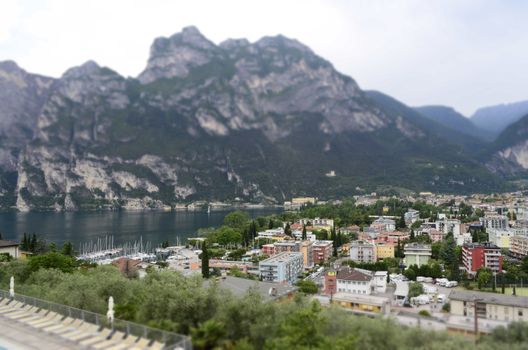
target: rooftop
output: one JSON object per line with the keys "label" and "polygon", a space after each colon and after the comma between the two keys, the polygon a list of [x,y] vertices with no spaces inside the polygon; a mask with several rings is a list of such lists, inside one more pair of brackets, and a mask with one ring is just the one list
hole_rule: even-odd
{"label": "rooftop", "polygon": [[[216,280],[219,286],[229,290],[236,296],[243,296],[250,291],[255,291],[262,297],[264,301],[270,301],[279,298],[295,291],[297,288],[293,286],[264,282],[229,276],[225,276]],[[270,293],[271,288],[275,288],[274,293]]]}
{"label": "rooftop", "polygon": [[19,243],[13,241],[5,240],[0,240],[0,248],[3,247],[8,247],[19,246]]}
{"label": "rooftop", "polygon": [[431,250],[431,245],[429,244],[422,244],[415,242],[406,244],[405,243],[404,250]]}
{"label": "rooftop", "polygon": [[470,249],[476,248],[495,249],[500,249],[498,246],[490,242],[483,242],[481,243],[466,243],[462,246],[465,248],[472,248]]}
{"label": "rooftop", "polygon": [[373,305],[377,305],[381,306],[389,302],[389,298],[377,296],[360,294],[342,293],[338,292],[333,295],[333,300],[342,301],[347,301],[359,303],[365,303]]}
{"label": "rooftop", "polygon": [[349,267],[343,267],[337,271],[337,279],[343,280],[358,281],[362,281],[364,282],[369,281],[372,279],[372,275],[365,273],[353,268]]}
{"label": "rooftop", "polygon": [[268,264],[279,263],[287,261],[296,258],[301,257],[302,259],[303,255],[303,254],[299,252],[283,252],[278,254],[260,262],[260,264]]}
{"label": "rooftop", "polygon": [[497,293],[492,293],[473,291],[457,290],[453,290],[449,295],[449,299],[453,300],[468,301],[472,302],[476,299],[480,299],[479,302],[490,304],[494,304],[508,306],[512,306],[528,308],[528,297],[499,294]]}

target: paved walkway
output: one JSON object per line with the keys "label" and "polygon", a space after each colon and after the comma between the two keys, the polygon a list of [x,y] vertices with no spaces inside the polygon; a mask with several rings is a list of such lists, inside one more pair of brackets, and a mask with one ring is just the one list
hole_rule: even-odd
{"label": "paved walkway", "polygon": [[71,350],[82,349],[79,345],[66,341],[58,337],[41,332],[29,327],[7,319],[0,316],[0,350]]}

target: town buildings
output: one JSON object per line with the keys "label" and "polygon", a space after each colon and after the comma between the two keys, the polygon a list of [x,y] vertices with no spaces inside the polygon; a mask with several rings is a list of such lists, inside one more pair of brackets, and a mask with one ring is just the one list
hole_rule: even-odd
{"label": "town buildings", "polygon": [[528,256],[528,236],[514,236],[510,238],[510,253],[516,257],[522,259]]}
{"label": "town buildings", "polygon": [[514,231],[509,229],[488,228],[490,229],[487,229],[488,237],[489,242],[490,242],[496,245],[501,248],[510,248],[510,243],[511,239],[514,235]]}
{"label": "town buildings", "polygon": [[410,209],[404,214],[404,218],[406,225],[409,225],[413,223],[419,219],[420,217],[420,213],[418,210]]}
{"label": "town buildings", "polygon": [[259,272],[262,280],[266,282],[285,283],[294,284],[297,280],[299,275],[303,272],[304,266],[304,259],[302,253],[298,252],[283,252],[260,262],[259,265]]}
{"label": "town buildings", "polygon": [[325,262],[332,256],[333,250],[333,242],[329,240],[320,240],[322,241],[317,241],[313,243],[312,249],[313,253],[313,263],[316,264],[320,264]]}
{"label": "town buildings", "polygon": [[303,260],[305,269],[306,268],[310,268],[314,266],[313,251],[313,242],[311,241],[302,241],[300,244],[300,251],[303,255]]}
{"label": "town buildings", "polygon": [[282,241],[263,245],[261,249],[262,254],[266,255],[270,257],[283,252],[301,252],[303,255],[303,262],[305,268],[309,268],[313,267],[314,263],[313,246],[313,242],[309,241],[293,241]]}
{"label": "town buildings", "polygon": [[373,278],[371,273],[363,272],[362,270],[349,267],[343,267],[337,271],[337,292],[349,293],[358,294],[365,294],[369,295],[373,292],[372,282]]}
{"label": "town buildings", "polygon": [[354,241],[350,243],[349,248],[350,259],[355,262],[362,263],[372,263],[377,261],[377,251],[375,243],[364,241]]}
{"label": "town buildings", "polygon": [[404,264],[408,267],[412,265],[416,265],[419,267],[428,264],[432,253],[431,249],[431,245],[427,244],[422,244],[415,242],[411,243],[405,244],[404,251]]}
{"label": "town buildings", "polygon": [[376,244],[377,243],[389,243],[394,245],[400,242],[402,243],[410,238],[410,234],[406,232],[396,231],[392,231],[394,232],[382,232],[377,235],[375,239]]}
{"label": "town buildings", "polygon": [[505,215],[501,215],[492,214],[488,215],[483,216],[485,217],[480,218],[480,221],[485,229],[505,229],[509,227],[508,224],[508,219]]}
{"label": "town buildings", "polygon": [[374,228],[379,232],[384,232],[382,231],[388,232],[392,232],[396,230],[396,224],[395,220],[389,218],[381,217],[377,219],[369,226],[373,228]]}
{"label": "town buildings", "polygon": [[482,319],[508,322],[519,321],[528,321],[528,297],[505,295],[501,294],[472,291],[458,290],[454,290],[449,294],[450,304],[450,311],[451,315],[467,317],[468,319],[473,320],[475,316],[475,311],[478,319]]}
{"label": "town buildings", "polygon": [[7,254],[11,256],[13,258],[19,258],[20,254],[19,253],[19,245],[17,242],[6,240],[0,240],[0,254]]}
{"label": "town buildings", "polygon": [[377,260],[383,260],[387,258],[394,258],[395,256],[395,251],[394,244],[388,243],[377,243],[375,244],[376,250],[376,254]]}
{"label": "town buildings", "polygon": [[485,243],[472,243],[464,244],[462,248],[462,258],[464,267],[467,273],[470,274],[475,275],[478,270],[482,268],[488,268],[495,273],[502,272],[502,264],[503,258],[501,255],[500,248],[494,244],[487,242]]}
{"label": "town buildings", "polygon": [[324,279],[324,293],[328,295],[339,293],[369,295],[375,293],[385,293],[387,286],[387,271],[378,271],[376,272],[344,266],[336,271],[332,270],[326,273]]}

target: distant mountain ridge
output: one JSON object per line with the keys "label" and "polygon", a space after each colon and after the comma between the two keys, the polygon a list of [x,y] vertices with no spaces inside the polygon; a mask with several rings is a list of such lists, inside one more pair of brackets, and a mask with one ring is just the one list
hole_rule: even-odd
{"label": "distant mountain ridge", "polygon": [[478,109],[471,117],[470,119],[476,126],[489,132],[496,138],[501,132],[527,114],[528,114],[528,100],[518,102],[487,107]]}
{"label": "distant mountain ridge", "polygon": [[[219,45],[212,43],[193,26],[168,38],[154,40],[146,68],[137,78],[126,78],[92,61],[70,69],[59,79],[44,78],[15,69],[11,63],[0,64],[0,133],[6,146],[0,155],[0,207],[22,210],[77,210],[111,208],[160,208],[197,200],[223,201],[238,200],[257,202],[278,203],[293,196],[314,195],[323,198],[335,198],[388,185],[421,191],[448,192],[500,191],[509,188],[501,178],[493,174],[471,156],[471,144],[440,124],[429,120],[405,105],[385,95],[376,98],[360,89],[353,79],[340,73],[327,61],[298,41],[281,36],[263,38],[254,43],[244,40],[228,40]],[[15,130],[26,133],[21,139]]]}
{"label": "distant mountain ridge", "polygon": [[485,130],[478,127],[468,118],[464,116],[451,107],[438,105],[415,107],[413,108],[426,117],[444,126],[462,133],[466,134],[484,141],[489,141],[493,138],[489,131],[490,130]]}

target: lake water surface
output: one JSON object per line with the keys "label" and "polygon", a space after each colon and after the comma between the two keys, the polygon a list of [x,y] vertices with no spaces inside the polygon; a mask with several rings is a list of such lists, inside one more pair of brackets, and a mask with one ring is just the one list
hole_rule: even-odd
{"label": "lake water surface", "polygon": [[[173,212],[151,211],[131,211],[79,212],[54,213],[48,212],[32,212],[28,213],[10,212],[0,213],[0,231],[4,239],[20,240],[24,232],[39,234],[49,242],[55,242],[59,247],[66,241],[71,241],[76,249],[83,243],[97,240],[97,238],[112,234],[115,244],[137,241],[141,236],[144,242],[151,242],[153,247],[168,239],[174,245],[178,236],[183,244],[188,237],[195,236],[199,228],[220,226],[224,218],[231,210],[225,211],[213,211],[209,214],[204,211],[177,211]],[[264,216],[279,212],[280,209],[267,208],[263,209],[246,210],[251,217]]]}

